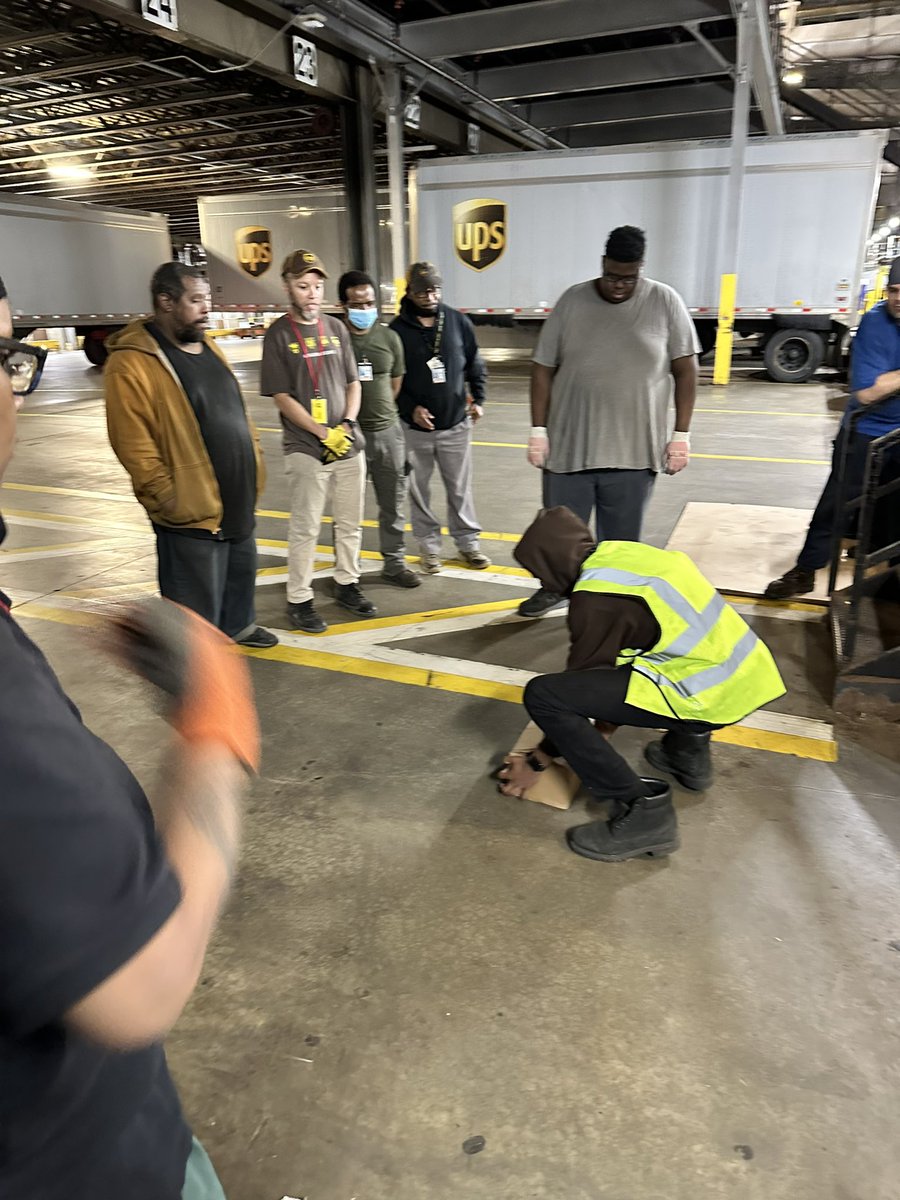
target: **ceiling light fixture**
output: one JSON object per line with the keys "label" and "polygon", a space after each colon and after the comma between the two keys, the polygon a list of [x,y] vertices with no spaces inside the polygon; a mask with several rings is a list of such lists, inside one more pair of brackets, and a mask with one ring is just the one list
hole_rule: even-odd
{"label": "ceiling light fixture", "polygon": [[782,82],[789,86],[802,86],[805,81],[805,75],[803,71],[795,68],[793,68],[784,72],[782,76]]}
{"label": "ceiling light fixture", "polygon": [[891,230],[897,229],[900,224],[900,217],[896,216],[892,216],[887,222],[887,224]]}
{"label": "ceiling light fixture", "polygon": [[323,28],[327,22],[327,16],[319,11],[311,8],[305,10],[298,14],[297,21],[298,25],[304,30],[311,31]]}
{"label": "ceiling light fixture", "polygon": [[93,173],[90,168],[76,163],[52,163],[47,168],[47,173],[54,178],[62,180],[79,181],[94,179]]}

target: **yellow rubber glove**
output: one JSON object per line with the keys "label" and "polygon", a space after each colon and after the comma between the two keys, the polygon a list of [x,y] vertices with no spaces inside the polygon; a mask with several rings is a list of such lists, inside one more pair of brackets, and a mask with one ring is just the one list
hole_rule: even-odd
{"label": "yellow rubber glove", "polygon": [[329,429],[327,436],[322,441],[323,450],[321,456],[321,461],[326,464],[332,463],[346,454],[353,443],[353,438],[342,424]]}

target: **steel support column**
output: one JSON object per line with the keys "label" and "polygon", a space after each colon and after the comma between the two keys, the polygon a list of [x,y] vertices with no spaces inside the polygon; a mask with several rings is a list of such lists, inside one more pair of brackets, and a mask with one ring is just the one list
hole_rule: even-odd
{"label": "steel support column", "polygon": [[737,7],[737,60],[735,69],[731,140],[731,159],[726,188],[719,254],[721,281],[713,383],[726,385],[730,378],[738,263],[741,233],[744,175],[750,104],[750,59],[753,43],[747,0],[741,0]]}
{"label": "steel support column", "polygon": [[391,233],[391,261],[392,279],[399,295],[403,288],[407,264],[405,185],[405,176],[403,156],[403,123],[404,109],[402,76],[399,68],[391,67],[383,71],[382,80],[386,113]]}
{"label": "steel support column", "polygon": [[358,65],[354,70],[352,80],[354,99],[341,107],[342,164],[348,213],[350,261],[354,269],[364,270],[379,279],[377,255],[377,225],[373,165],[374,142],[370,103],[366,91],[368,72]]}

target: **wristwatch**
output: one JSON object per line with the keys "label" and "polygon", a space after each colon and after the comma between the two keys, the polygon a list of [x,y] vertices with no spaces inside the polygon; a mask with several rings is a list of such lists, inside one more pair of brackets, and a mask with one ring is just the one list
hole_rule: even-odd
{"label": "wristwatch", "polygon": [[546,770],[547,764],[542,763],[537,757],[534,751],[530,751],[526,754],[525,759],[526,763],[531,770],[539,773]]}

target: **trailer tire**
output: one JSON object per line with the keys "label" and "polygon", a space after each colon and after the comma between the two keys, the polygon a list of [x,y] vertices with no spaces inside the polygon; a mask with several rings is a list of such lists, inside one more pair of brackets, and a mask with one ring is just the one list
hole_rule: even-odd
{"label": "trailer tire", "polygon": [[701,358],[710,352],[714,347],[716,342],[717,328],[716,323],[712,321],[694,321],[695,329],[700,346],[700,352],[698,357]]}
{"label": "trailer tire", "polygon": [[788,327],[777,330],[766,342],[764,350],[764,360],[768,374],[774,381],[784,383],[801,383],[810,379],[823,363],[825,348],[821,335],[814,330]]}
{"label": "trailer tire", "polygon": [[114,330],[106,327],[88,329],[84,334],[82,346],[84,353],[88,360],[93,366],[100,367],[104,366],[108,356],[108,352],[105,345],[106,337]]}

